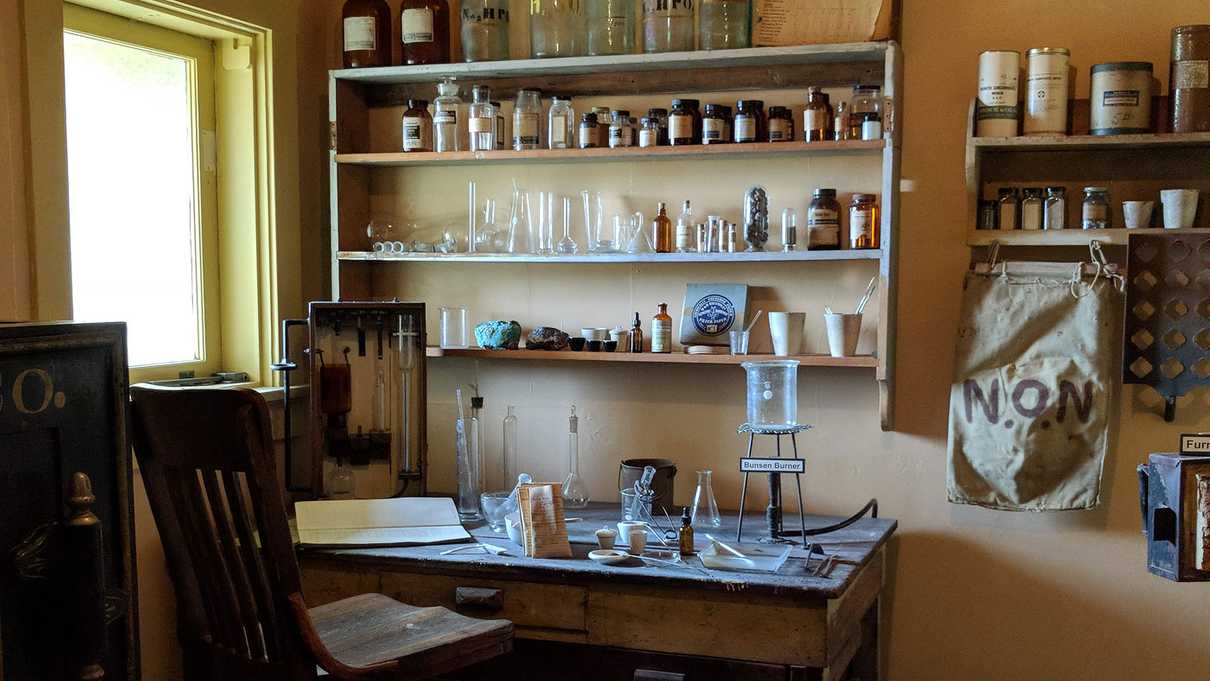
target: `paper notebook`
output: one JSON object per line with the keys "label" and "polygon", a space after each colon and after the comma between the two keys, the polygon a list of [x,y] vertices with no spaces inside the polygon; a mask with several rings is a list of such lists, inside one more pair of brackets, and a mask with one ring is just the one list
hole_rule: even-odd
{"label": "paper notebook", "polygon": [[471,536],[462,526],[453,500],[448,498],[410,497],[406,498],[375,500],[339,500],[299,502],[295,505],[300,546],[337,548],[409,546],[448,543],[471,540]]}

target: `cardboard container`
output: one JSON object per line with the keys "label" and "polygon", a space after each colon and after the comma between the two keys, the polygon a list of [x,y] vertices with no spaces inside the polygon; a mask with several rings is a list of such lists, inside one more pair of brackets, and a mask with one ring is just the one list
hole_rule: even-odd
{"label": "cardboard container", "polygon": [[754,0],[752,43],[755,47],[789,46],[810,44],[858,42],[887,40],[892,37],[892,0]]}

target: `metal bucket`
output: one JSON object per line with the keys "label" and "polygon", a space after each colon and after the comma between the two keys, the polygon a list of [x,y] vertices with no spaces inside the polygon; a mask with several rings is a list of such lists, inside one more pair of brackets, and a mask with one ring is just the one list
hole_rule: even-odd
{"label": "metal bucket", "polygon": [[645,467],[649,465],[655,467],[656,471],[651,487],[654,494],[652,505],[655,512],[661,516],[664,509],[670,514],[679,516],[679,509],[675,506],[674,497],[674,481],[677,470],[674,462],[668,459],[654,458],[637,458],[623,460],[620,465],[619,478],[619,489],[633,489],[635,482],[641,479]]}

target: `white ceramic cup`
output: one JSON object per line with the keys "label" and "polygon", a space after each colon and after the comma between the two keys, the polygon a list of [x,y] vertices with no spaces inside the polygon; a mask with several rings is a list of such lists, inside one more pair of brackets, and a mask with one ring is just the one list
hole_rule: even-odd
{"label": "white ceramic cup", "polygon": [[801,349],[806,313],[789,312],[768,312],[768,319],[774,354],[780,356],[797,355]]}
{"label": "white ceramic cup", "polygon": [[825,313],[825,320],[830,353],[834,357],[851,357],[856,355],[856,350],[860,334],[862,315],[858,314]]}
{"label": "white ceramic cup", "polygon": [[599,547],[603,550],[609,550],[614,548],[617,532],[606,527],[596,530],[595,534]]}
{"label": "white ceramic cup", "polygon": [[1196,189],[1168,189],[1160,191],[1163,208],[1164,228],[1169,229],[1193,227],[1198,205],[1199,193]]}
{"label": "white ceramic cup", "polygon": [[1150,227],[1154,205],[1154,201],[1124,201],[1122,204],[1122,210],[1126,228],[1131,229],[1146,228]]}

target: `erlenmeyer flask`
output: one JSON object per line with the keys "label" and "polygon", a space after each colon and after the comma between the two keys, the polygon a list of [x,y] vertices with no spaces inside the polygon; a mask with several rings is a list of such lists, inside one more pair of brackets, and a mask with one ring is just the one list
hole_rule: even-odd
{"label": "erlenmeyer flask", "polygon": [[723,523],[712,487],[712,470],[701,470],[697,471],[698,479],[691,512],[692,523],[693,527],[708,528],[719,528]]}
{"label": "erlenmeyer flask", "polygon": [[628,240],[626,251],[629,254],[642,254],[655,252],[649,236],[647,234],[645,217],[642,212],[637,212],[632,215],[628,231]]}
{"label": "erlenmeyer flask", "polygon": [[580,509],[587,507],[590,497],[587,485],[579,473],[578,428],[578,418],[573,404],[569,421],[569,438],[568,442],[569,464],[569,472],[562,486],[562,495],[565,508]]}

